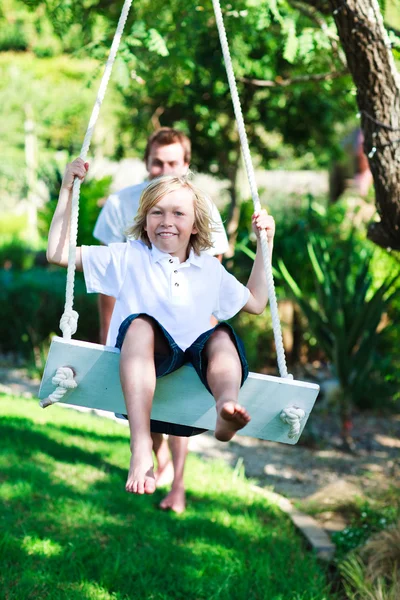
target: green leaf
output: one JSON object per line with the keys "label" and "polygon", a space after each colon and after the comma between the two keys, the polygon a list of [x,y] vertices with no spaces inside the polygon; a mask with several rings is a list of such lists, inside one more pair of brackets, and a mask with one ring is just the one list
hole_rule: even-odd
{"label": "green leaf", "polygon": [[148,33],[148,37],[146,41],[146,45],[149,50],[161,56],[165,57],[169,55],[168,49],[164,39],[157,30],[152,28]]}
{"label": "green leaf", "polygon": [[285,19],[283,27],[283,32],[286,36],[283,56],[288,62],[292,64],[296,57],[298,46],[298,39],[296,35],[296,28],[294,20],[290,19]]}

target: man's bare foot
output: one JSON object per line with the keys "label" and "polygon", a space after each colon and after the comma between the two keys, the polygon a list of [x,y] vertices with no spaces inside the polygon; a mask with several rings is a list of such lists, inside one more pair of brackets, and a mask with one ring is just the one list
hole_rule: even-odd
{"label": "man's bare foot", "polygon": [[157,485],[161,487],[171,484],[173,480],[174,474],[173,464],[172,464],[170,452],[167,441],[163,439],[160,445],[157,448],[154,443],[154,437],[153,440],[153,449],[155,453],[157,461],[157,468],[155,472],[155,477]]}
{"label": "man's bare foot", "polygon": [[185,490],[183,486],[182,487],[172,488],[168,495],[163,499],[159,505],[161,509],[166,510],[170,510],[178,514],[180,514],[184,512],[186,508],[186,501]]}
{"label": "man's bare foot", "polygon": [[163,487],[171,484],[173,480],[174,474],[173,464],[170,458],[166,463],[162,464],[159,461],[157,469],[155,473],[155,479],[158,487]]}
{"label": "man's bare foot", "polygon": [[217,421],[214,436],[221,441],[229,441],[235,434],[239,430],[246,426],[251,419],[245,408],[234,402],[224,402],[219,406],[217,403]]}
{"label": "man's bare foot", "polygon": [[153,468],[152,453],[150,449],[150,453],[133,452],[131,458],[128,476],[125,488],[127,492],[138,494],[154,494],[156,487],[156,483]]}

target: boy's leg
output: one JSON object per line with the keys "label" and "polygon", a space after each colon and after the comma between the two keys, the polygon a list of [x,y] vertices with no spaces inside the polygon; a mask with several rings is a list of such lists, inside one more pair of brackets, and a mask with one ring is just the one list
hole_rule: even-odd
{"label": "boy's leg", "polygon": [[146,493],[150,494],[154,492],[156,487],[153,469],[152,446],[152,440],[150,430],[150,417],[156,381],[156,375],[154,359],[155,350],[162,350],[159,346],[165,344],[151,319],[144,316],[135,319],[130,325],[127,331],[121,348],[120,369],[120,377],[126,405],[130,429],[132,454],[126,488],[129,492],[141,494]]}
{"label": "boy's leg", "polygon": [[242,378],[242,368],[239,355],[228,328],[221,326],[216,329],[207,342],[204,349],[208,363],[207,370],[207,382],[216,401],[217,419],[215,431],[215,437],[221,441],[228,441],[242,428],[250,421],[250,417],[245,409],[237,402]]}
{"label": "boy's leg", "polygon": [[165,510],[172,510],[173,512],[180,513],[184,512],[186,506],[186,502],[184,482],[184,470],[188,449],[189,438],[170,435],[168,441],[172,456],[173,472],[173,480],[171,490],[165,498],[160,502],[160,507]]}

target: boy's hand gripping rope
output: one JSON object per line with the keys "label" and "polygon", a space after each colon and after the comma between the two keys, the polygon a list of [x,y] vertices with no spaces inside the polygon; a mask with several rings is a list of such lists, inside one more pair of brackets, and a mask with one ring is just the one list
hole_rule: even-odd
{"label": "boy's hand gripping rope", "polygon": [[[229,47],[224,24],[219,0],[212,0],[223,55],[234,109],[243,156],[255,211],[260,211],[261,207],[246,131],[238,92],[231,59]],[[271,265],[271,258],[267,238],[265,231],[260,231],[260,237],[264,266],[266,275],[268,292],[274,337],[276,348],[279,373],[282,378],[293,379],[292,375],[288,374],[283,343],[274,284]],[[300,432],[300,425],[301,419],[305,416],[304,411],[300,411],[304,414],[296,416],[298,427],[291,423],[291,428],[289,433],[289,437],[295,437],[294,430]],[[283,410],[280,417],[285,424],[289,418]],[[287,412],[293,409],[288,407]],[[300,409],[292,408],[298,411],[302,409]]]}
{"label": "boy's hand gripping rope", "polygon": [[[60,321],[60,327],[64,340],[70,340],[72,335],[76,332],[79,314],[73,309],[74,291],[76,250],[78,227],[79,201],[81,181],[77,177],[73,184],[70,226],[69,248],[65,304],[64,311]],[[102,103],[103,102],[115,59],[132,2],[132,0],[125,0],[111,47],[89,123],[81,149],[80,156],[84,162],[86,159],[95,125],[97,121]],[[60,370],[59,368],[52,382],[59,387],[48,397],[40,403],[43,408],[61,399],[67,390],[77,386],[76,382],[67,385],[68,378],[59,380],[58,374]]]}

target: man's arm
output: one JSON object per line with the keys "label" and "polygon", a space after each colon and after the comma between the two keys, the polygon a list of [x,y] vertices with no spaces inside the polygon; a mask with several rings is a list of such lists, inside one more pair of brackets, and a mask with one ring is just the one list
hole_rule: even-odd
{"label": "man's arm", "polygon": [[112,315],[116,300],[115,298],[107,295],[99,294],[98,299],[98,303],[100,326],[100,333],[99,331],[100,342],[102,345],[106,345],[107,337],[110,325]]}
{"label": "man's arm", "polygon": [[[126,241],[123,231],[124,229],[119,197],[118,194],[109,197],[102,209],[97,220],[93,234],[99,241],[103,246],[113,242],[122,242]],[[101,345],[106,345],[112,315],[116,300],[114,297],[108,296],[103,294],[99,294],[98,299],[99,323],[99,341]]]}
{"label": "man's arm", "polygon": [[[218,319],[212,315],[210,321],[211,327],[215,327],[218,323]],[[221,264],[222,262],[223,254],[214,255],[216,256],[214,257],[218,259]]]}

